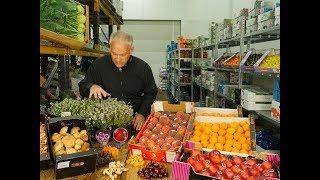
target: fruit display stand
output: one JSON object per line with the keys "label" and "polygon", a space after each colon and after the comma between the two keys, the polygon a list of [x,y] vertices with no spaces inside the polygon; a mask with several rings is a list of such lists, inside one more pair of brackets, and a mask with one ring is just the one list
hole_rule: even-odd
{"label": "fruit display stand", "polygon": [[[182,102],[179,104],[170,104],[165,101],[156,101],[152,106],[152,110],[151,114],[148,118],[143,126],[135,138],[133,137],[129,142],[130,153],[134,155],[142,155],[144,159],[151,160],[159,162],[172,162],[176,158],[181,147],[182,143],[188,135],[187,129],[189,129],[190,123],[193,117],[192,113],[194,105],[193,102]],[[159,135],[163,136],[162,140],[161,148],[158,144],[161,142],[155,141],[161,139]],[[186,114],[188,117],[186,121],[182,119]],[[182,118],[180,123],[178,123],[180,118]],[[177,113],[173,115],[171,113]],[[172,144],[178,144],[176,146]],[[173,135],[171,135],[171,130],[172,132]],[[181,114],[184,112],[185,114]],[[168,116],[165,114],[169,114]]]}
{"label": "fruit display stand", "polygon": [[[269,49],[265,51],[265,52],[262,56],[254,65],[255,72],[262,73],[280,73],[280,54],[280,50]],[[261,65],[265,65],[267,67],[261,67]],[[275,66],[279,66],[279,67],[275,67]]]}
{"label": "fruit display stand", "polygon": [[260,59],[263,54],[259,52],[262,50],[258,50],[252,49],[251,50],[250,49],[240,63],[240,69],[244,71],[254,71],[254,67],[253,67],[256,62]]}
{"label": "fruit display stand", "polygon": [[239,67],[240,61],[240,56],[238,52],[234,54],[226,60],[222,62],[222,67],[233,69],[235,69]]}
{"label": "fruit display stand", "polygon": [[225,53],[223,54],[215,60],[214,59],[213,66],[218,67],[222,67],[222,63],[228,59],[233,57],[235,54],[229,54]]}

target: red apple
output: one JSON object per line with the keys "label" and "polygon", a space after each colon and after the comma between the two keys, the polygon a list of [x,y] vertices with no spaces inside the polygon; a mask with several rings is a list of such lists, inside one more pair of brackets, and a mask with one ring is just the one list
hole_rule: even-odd
{"label": "red apple", "polygon": [[208,170],[211,176],[215,176],[215,175],[218,170],[216,167],[217,166],[212,165],[210,166],[209,166]]}
{"label": "red apple", "polygon": [[147,142],[148,138],[146,136],[142,136],[139,140],[139,143],[141,143],[145,144]]}
{"label": "red apple", "polygon": [[206,159],[203,161],[202,161],[205,168],[206,169],[210,167],[210,166],[214,166],[213,165],[210,160]]}
{"label": "red apple", "polygon": [[176,117],[175,119],[174,117],[173,123],[181,125],[180,124],[182,123],[182,119],[178,117]]}
{"label": "red apple", "polygon": [[160,138],[166,139],[165,138],[169,135],[163,132],[160,132],[158,136]]}
{"label": "red apple", "polygon": [[155,145],[156,145],[154,141],[149,139],[146,143],[147,148],[151,150]]}
{"label": "red apple", "polygon": [[175,140],[172,142],[172,146],[176,147],[180,147],[181,143],[181,141],[179,140]]}
{"label": "red apple", "polygon": [[170,136],[169,136],[165,138],[165,141],[170,144],[173,142],[174,138]]}
{"label": "red apple", "polygon": [[232,171],[236,174],[240,173],[241,171],[240,165],[233,165],[231,168]]}
{"label": "red apple", "polygon": [[191,116],[188,114],[184,114],[182,117],[182,121],[184,121],[188,122],[189,121]]}
{"label": "red apple", "polygon": [[249,176],[249,172],[247,170],[243,170],[240,172],[240,176],[245,179],[247,179]]}
{"label": "red apple", "polygon": [[198,161],[197,160],[194,164],[194,166],[193,166],[196,172],[198,172],[198,173],[204,170],[204,168],[203,164],[202,164]]}
{"label": "red apple", "polygon": [[224,172],[223,176],[227,179],[231,179],[234,175],[234,174],[230,169],[226,169]]}
{"label": "red apple", "polygon": [[176,113],[176,117],[181,118],[183,118],[181,117],[185,114],[181,111],[179,111]]}
{"label": "red apple", "polygon": [[170,135],[168,136],[174,137],[177,133],[177,131],[173,129],[171,129],[168,134]]}
{"label": "red apple", "polygon": [[237,174],[233,176],[232,180],[243,180],[243,178],[238,174]]}
{"label": "red apple", "polygon": [[216,172],[216,177],[217,179],[221,179],[223,176],[223,171],[219,170]]}
{"label": "red apple", "polygon": [[224,171],[226,168],[226,166],[223,166],[220,164],[215,165],[217,166],[217,167],[220,171]]}
{"label": "red apple", "polygon": [[159,137],[155,134],[152,134],[150,137],[151,140],[156,141],[158,138]]}
{"label": "red apple", "polygon": [[232,163],[229,159],[225,161],[227,168],[230,168],[234,165]]}
{"label": "red apple", "polygon": [[258,177],[253,176],[249,176],[251,177],[247,178],[247,180],[258,180]]}
{"label": "red apple", "polygon": [[192,167],[195,162],[196,162],[196,158],[191,156],[191,158],[190,156],[187,160],[187,164],[188,162]]}
{"label": "red apple", "polygon": [[228,161],[228,159],[225,155],[221,154],[221,162],[225,162],[227,159]]}
{"label": "red apple", "polygon": [[164,116],[160,116],[159,121],[160,124],[163,125],[167,125],[169,122],[169,118],[168,117],[163,115]]}
{"label": "red apple", "polygon": [[151,150],[154,152],[157,152],[162,149],[160,147],[159,145],[154,145],[156,146],[153,146]]}
{"label": "red apple", "polygon": [[161,149],[168,150],[172,147],[171,146],[169,143],[166,142],[162,144]]}
{"label": "red apple", "polygon": [[158,123],[158,118],[154,117],[153,116],[150,120],[150,122],[154,122],[152,123],[156,124]]}
{"label": "red apple", "polygon": [[191,152],[191,156],[194,157],[198,155],[199,154],[201,154],[200,150],[196,149],[193,149]]}
{"label": "red apple", "polygon": [[234,164],[240,164],[244,161],[243,160],[241,157],[237,156],[233,156],[233,158],[232,159]]}
{"label": "red apple", "polygon": [[172,114],[168,115],[169,119],[172,120],[175,118],[175,114]]}
{"label": "red apple", "polygon": [[268,161],[264,161],[261,165],[263,169],[271,169],[272,167],[272,163]]}
{"label": "red apple", "polygon": [[183,135],[185,135],[183,134],[187,131],[186,130],[185,126],[180,126],[179,128],[178,126],[177,132],[178,134]]}
{"label": "red apple", "polygon": [[218,153],[217,154],[215,149],[214,151],[211,151],[209,155],[209,159],[214,163],[217,164],[221,162],[220,152]]}
{"label": "red apple", "polygon": [[157,125],[156,123],[156,127],[159,127],[157,128],[162,129],[163,126],[162,125],[158,123]]}
{"label": "red apple", "polygon": [[204,155],[202,154],[200,154],[195,157],[199,160],[197,161],[205,161],[206,159]]}
{"label": "red apple", "polygon": [[252,166],[256,164],[257,164],[257,163],[256,159],[251,158],[247,160],[246,159],[245,164],[246,164],[250,166]]}
{"label": "red apple", "polygon": [[253,168],[249,170],[251,175],[254,176],[260,176],[260,173],[258,169],[257,168]]}

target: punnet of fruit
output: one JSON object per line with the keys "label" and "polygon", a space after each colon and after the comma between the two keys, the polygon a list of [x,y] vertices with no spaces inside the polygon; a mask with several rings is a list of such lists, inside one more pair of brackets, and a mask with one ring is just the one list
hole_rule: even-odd
{"label": "punnet of fruit", "polygon": [[228,155],[222,154],[218,151],[214,150],[209,153],[208,152],[204,153],[194,148],[191,152],[187,153],[186,158],[187,158],[186,162],[192,167],[193,171],[200,175],[203,175],[213,177],[220,179],[259,179],[268,177],[269,178],[278,178],[278,170],[277,172],[278,167],[272,162],[267,159],[264,160],[256,158],[252,156],[242,157],[234,155]]}

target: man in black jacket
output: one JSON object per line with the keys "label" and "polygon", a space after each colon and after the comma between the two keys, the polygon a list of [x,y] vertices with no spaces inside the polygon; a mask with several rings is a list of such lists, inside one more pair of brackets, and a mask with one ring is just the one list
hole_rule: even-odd
{"label": "man in black jacket", "polygon": [[133,107],[135,114],[132,122],[133,126],[136,130],[140,130],[145,121],[146,117],[150,114],[150,109],[152,104],[155,100],[158,91],[155,82],[151,68],[146,62],[132,55],[133,49],[133,40],[132,36],[122,31],[117,31],[112,34],[110,38],[110,55],[104,56],[95,60],[89,68],[83,80],[79,84],[80,96],[92,98],[91,97],[102,99],[108,96],[116,98],[125,102]]}

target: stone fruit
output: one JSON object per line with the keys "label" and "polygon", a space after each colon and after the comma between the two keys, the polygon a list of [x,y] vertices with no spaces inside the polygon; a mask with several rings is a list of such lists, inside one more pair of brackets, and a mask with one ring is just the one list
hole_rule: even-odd
{"label": "stone fruit", "polygon": [[190,115],[188,114],[184,114],[182,117],[182,121],[184,121],[188,122],[190,119]]}
{"label": "stone fruit", "polygon": [[170,136],[169,136],[165,138],[165,142],[169,143],[170,144],[173,142],[174,138]]}
{"label": "stone fruit", "polygon": [[155,112],[154,115],[154,117],[159,118],[162,114],[159,112]]}
{"label": "stone fruit", "polygon": [[155,152],[157,152],[162,149],[160,147],[159,145],[154,145],[156,146],[153,146],[151,150]]}
{"label": "stone fruit", "polygon": [[169,136],[174,137],[177,133],[177,131],[173,129],[172,128],[169,132]]}
{"label": "stone fruit", "polygon": [[146,144],[147,148],[151,150],[155,145],[155,142],[154,141],[149,139],[150,140],[147,140]]}
{"label": "stone fruit", "polygon": [[156,127],[160,128],[160,130],[163,126],[162,125],[158,123],[157,125],[156,123]]}
{"label": "stone fruit", "polygon": [[160,138],[161,138],[165,139],[168,135],[168,134],[161,131],[158,136]]}
{"label": "stone fruit", "polygon": [[178,118],[182,118],[182,117],[184,113],[182,111],[178,111],[176,114],[177,119]]}
{"label": "stone fruit", "polygon": [[166,116],[162,115],[161,117],[160,115],[159,122],[161,125],[166,125],[169,120],[167,119],[170,119]]}
{"label": "stone fruit", "polygon": [[173,122],[171,126],[172,129],[177,130],[179,126],[179,125],[180,124]]}
{"label": "stone fruit", "polygon": [[172,146],[168,143],[166,142],[162,144],[161,149],[165,150],[169,150],[171,147]]}
{"label": "stone fruit", "polygon": [[170,128],[168,125],[164,125],[162,128],[162,132],[167,133],[169,132]]}
{"label": "stone fruit", "polygon": [[159,134],[161,130],[160,128],[156,127],[154,129],[153,127],[152,133],[155,134]]}
{"label": "stone fruit", "polygon": [[173,120],[175,118],[175,114],[171,114],[168,116],[170,120]]}
{"label": "stone fruit", "polygon": [[183,135],[182,135],[178,133],[174,136],[174,139],[178,140],[182,140],[183,139]]}
{"label": "stone fruit", "polygon": [[183,135],[184,135],[184,134],[186,130],[187,129],[183,126],[179,126],[181,127],[178,127],[177,132],[178,134]]}
{"label": "stone fruit", "polygon": [[153,133],[150,137],[151,140],[156,141],[158,139],[158,135],[154,134]]}
{"label": "stone fruit", "polygon": [[179,140],[173,140],[172,145],[172,146],[177,147],[179,147],[181,145],[181,141]]}
{"label": "stone fruit", "polygon": [[173,120],[173,123],[181,124],[182,123],[182,119],[177,117]]}
{"label": "stone fruit", "polygon": [[154,117],[153,116],[150,120],[150,122],[154,122],[152,123],[156,124],[158,123],[158,118]]}
{"label": "stone fruit", "polygon": [[152,133],[151,130],[147,129],[143,132],[143,136],[144,136],[149,138],[150,137]]}
{"label": "stone fruit", "polygon": [[157,145],[161,146],[165,141],[163,138],[159,138],[155,141]]}
{"label": "stone fruit", "polygon": [[152,122],[150,122],[147,126],[148,129],[151,130],[155,127],[155,124]]}
{"label": "stone fruit", "polygon": [[139,143],[145,144],[147,141],[148,140],[149,140],[146,136],[142,136],[139,140]]}

